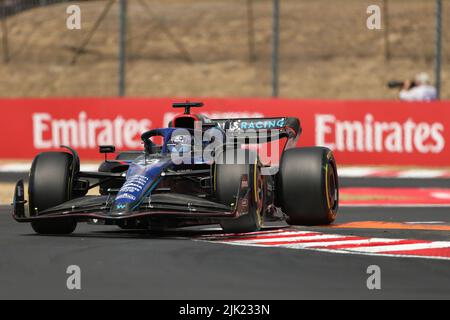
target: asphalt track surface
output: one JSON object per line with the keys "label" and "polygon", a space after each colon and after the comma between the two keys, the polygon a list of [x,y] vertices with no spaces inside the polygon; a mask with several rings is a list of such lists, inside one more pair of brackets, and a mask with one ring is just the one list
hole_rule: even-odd
{"label": "asphalt track surface", "polygon": [[[372,299],[450,299],[450,261],[421,259],[341,254],[279,248],[260,248],[195,241],[191,239],[203,235],[210,235],[220,232],[196,228],[172,231],[161,234],[144,232],[125,232],[113,227],[80,225],[74,235],[62,237],[40,236],[34,235],[29,225],[15,223],[10,216],[10,207],[0,206],[0,299],[82,299],[86,298],[139,299]],[[420,221],[439,221],[450,225],[450,208],[342,208],[337,223],[360,221],[387,221],[391,222]],[[450,241],[450,231],[339,229],[307,228],[312,230],[328,233],[372,237]],[[78,265],[82,271],[82,289],[78,291],[69,291],[66,286],[67,275],[66,270],[69,265]],[[367,290],[367,268],[372,265],[380,266],[382,273],[382,290]],[[270,227],[278,228],[286,225],[279,223]]]}

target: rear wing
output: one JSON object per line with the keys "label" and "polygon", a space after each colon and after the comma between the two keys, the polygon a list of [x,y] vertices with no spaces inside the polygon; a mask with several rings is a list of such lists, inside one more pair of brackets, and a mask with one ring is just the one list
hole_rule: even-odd
{"label": "rear wing", "polygon": [[279,139],[286,138],[294,140],[297,140],[301,134],[302,130],[299,118],[283,117],[279,118],[258,118],[236,119],[214,119],[211,121],[215,123],[228,134],[239,136],[243,135],[247,136],[255,134],[257,136],[263,132],[269,133],[272,139],[277,136]]}

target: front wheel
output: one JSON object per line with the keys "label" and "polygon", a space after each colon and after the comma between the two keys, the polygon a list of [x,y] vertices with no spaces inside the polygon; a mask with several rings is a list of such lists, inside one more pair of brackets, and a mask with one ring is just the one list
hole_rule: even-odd
{"label": "front wheel", "polygon": [[339,204],[339,185],[336,164],[332,151],[326,148],[318,147],[312,147],[310,148],[298,148],[285,151],[282,157],[278,177],[278,188],[277,197],[282,210],[288,217],[287,222],[292,225],[306,225],[310,226],[319,225],[328,225],[335,221],[337,215]]}
{"label": "front wheel", "polygon": [[257,159],[256,153],[250,152],[247,156],[248,164],[216,164],[214,168],[214,183],[215,193],[219,202],[228,206],[236,205],[237,196],[241,181],[243,175],[248,175],[249,183],[252,183],[252,200],[255,206],[250,206],[250,210],[247,214],[235,219],[225,219],[220,222],[221,226],[224,232],[229,233],[245,233],[259,231],[263,225],[263,219],[264,203],[266,191],[266,183],[264,178],[261,174],[261,167]]}
{"label": "front wheel", "polygon": [[[31,216],[38,216],[42,211],[61,204],[72,198],[73,170],[73,156],[64,152],[47,152],[40,154],[34,159],[30,173],[29,190],[30,212]],[[35,232],[39,234],[71,234],[76,228],[77,222],[71,219],[51,220],[44,219],[32,222],[32,227]]]}

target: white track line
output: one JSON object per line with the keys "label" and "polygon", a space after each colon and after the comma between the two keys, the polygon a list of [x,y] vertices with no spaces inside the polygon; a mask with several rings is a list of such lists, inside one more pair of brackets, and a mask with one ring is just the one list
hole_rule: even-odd
{"label": "white track line", "polygon": [[364,252],[366,253],[361,252],[340,250],[322,249],[313,249],[308,248],[303,250],[311,251],[315,251],[327,253],[340,254],[350,255],[365,256],[376,257],[397,258],[401,258],[414,259],[437,260],[450,261],[450,257],[433,256],[415,255],[394,254],[384,253],[374,253]]}
{"label": "white track line", "polygon": [[344,167],[338,169],[339,176],[343,178],[362,178],[366,177],[375,178],[381,178],[385,177],[390,178],[396,178],[403,179],[408,178],[427,179],[438,178],[445,178],[450,176],[450,170],[434,169],[393,169],[387,168],[365,167]]}
{"label": "white track line", "polygon": [[31,166],[31,164],[7,164],[3,165],[0,165],[0,172],[7,173],[24,173],[29,171]]}
{"label": "white track line", "polygon": [[303,243],[299,244],[286,244],[285,246],[288,248],[300,249],[307,248],[325,248],[333,246],[350,245],[369,245],[372,243],[380,243],[380,242],[388,244],[389,243],[394,243],[398,242],[398,240],[392,239],[383,239],[371,238],[373,239],[355,240],[346,240],[331,242],[305,243],[304,245]]}
{"label": "white track line", "polygon": [[[372,239],[360,239],[356,240],[352,239],[335,241],[295,243],[294,239],[287,240],[271,239],[271,241],[249,242],[244,241],[228,242],[216,241],[219,243],[226,243],[240,245],[249,245],[263,247],[278,247],[295,249],[318,248],[326,248],[331,246],[350,245],[363,245],[373,243],[395,243],[400,241],[396,239],[378,239],[374,238]],[[336,238],[344,238],[347,236],[331,235],[325,236],[325,235],[320,238],[324,240]],[[289,241],[293,242],[293,243],[283,244],[276,244],[276,242],[283,242],[285,241]],[[320,237],[309,239],[313,241],[319,239]],[[301,237],[298,241],[307,241],[308,239],[303,240]],[[275,243],[268,245],[264,243]],[[353,238],[353,236],[348,236],[349,238]]]}
{"label": "white track line", "polygon": [[[265,239],[243,240],[229,240],[233,242],[238,242],[244,244],[262,244],[266,243],[283,242],[289,241],[293,242],[298,241],[311,241],[322,240],[333,239],[344,238],[347,236],[317,234],[319,235],[310,236],[290,237],[285,237],[273,238]],[[221,242],[220,240],[217,242]]]}
{"label": "white track line", "polygon": [[365,177],[374,174],[380,170],[378,168],[378,170],[374,168],[368,168],[360,167],[362,168],[356,167],[347,168],[338,168],[338,173],[340,177],[350,178],[354,178]]}
{"label": "white track line", "polygon": [[437,178],[445,176],[446,173],[449,173],[444,170],[426,170],[422,169],[420,170],[413,170],[399,171],[398,176],[398,178]]}
{"label": "white track line", "polygon": [[[351,235],[329,234],[320,233],[312,235],[306,235],[309,231],[302,231],[301,233],[295,232],[261,233],[254,235],[247,240],[241,235],[233,237],[229,235],[225,236],[219,235],[201,237],[193,240],[238,246],[242,246],[272,248],[280,248],[316,251],[341,254],[352,254],[376,256],[391,257],[432,259],[441,260],[450,260],[446,252],[439,253],[439,251],[435,252],[421,254],[417,254],[416,250],[439,249],[450,249],[450,242],[439,241],[435,242],[430,241],[401,239],[381,238],[368,238]],[[412,251],[412,255],[404,254],[395,254],[395,252],[407,252]],[[265,236],[271,236],[266,240]],[[338,248],[332,248],[338,246]]]}
{"label": "white track line", "polygon": [[373,253],[382,252],[384,253],[402,251],[410,251],[427,249],[450,248],[450,242],[433,242],[431,243],[405,244],[397,245],[392,245],[372,247],[361,247],[344,249],[344,250],[362,252],[366,252]]}

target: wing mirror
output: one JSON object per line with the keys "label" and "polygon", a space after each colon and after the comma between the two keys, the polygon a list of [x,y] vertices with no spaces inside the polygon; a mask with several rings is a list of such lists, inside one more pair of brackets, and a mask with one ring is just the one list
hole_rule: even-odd
{"label": "wing mirror", "polygon": [[104,146],[99,146],[99,152],[103,154],[105,154],[105,161],[107,161],[107,155],[111,153],[115,153],[116,149],[115,146],[109,145],[102,145]]}

